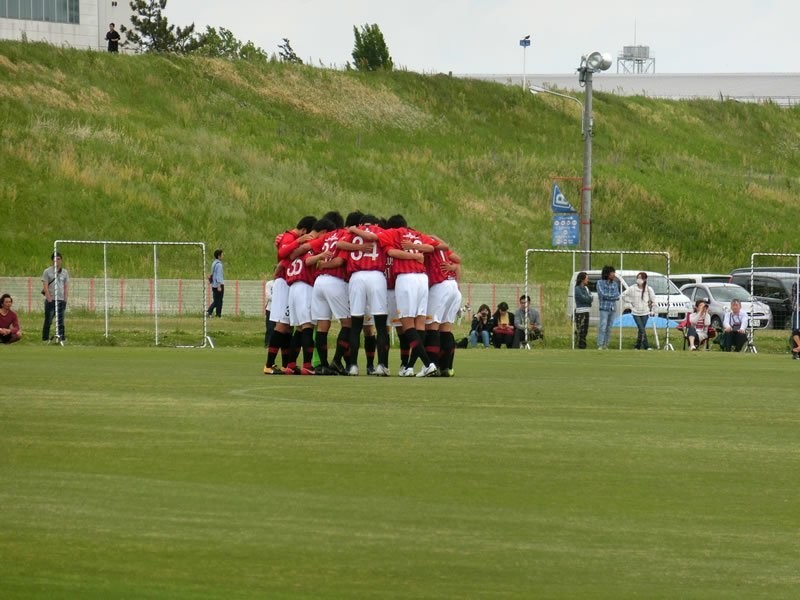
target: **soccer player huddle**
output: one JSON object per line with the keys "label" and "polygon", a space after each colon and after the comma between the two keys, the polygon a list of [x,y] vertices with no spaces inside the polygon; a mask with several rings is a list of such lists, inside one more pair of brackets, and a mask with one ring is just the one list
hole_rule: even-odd
{"label": "soccer player huddle", "polygon": [[[460,275],[460,257],[440,238],[411,229],[402,215],[395,215],[385,220],[358,211],[350,213],[345,221],[339,212],[331,211],[318,220],[311,216],[303,217],[294,228],[277,235],[275,240],[278,262],[274,275],[270,319],[276,325],[269,341],[264,374],[335,375],[359,376],[358,356],[363,331],[368,375],[389,376],[390,326],[397,329],[400,345],[400,364],[398,375],[402,377],[454,376],[453,363],[456,344],[452,329],[461,305],[461,295],[457,282]],[[339,321],[341,327],[330,359],[328,335],[333,319]],[[312,363],[315,349],[320,363],[315,368]],[[422,365],[418,372],[414,368],[418,359]],[[282,368],[275,363],[280,353]]]}

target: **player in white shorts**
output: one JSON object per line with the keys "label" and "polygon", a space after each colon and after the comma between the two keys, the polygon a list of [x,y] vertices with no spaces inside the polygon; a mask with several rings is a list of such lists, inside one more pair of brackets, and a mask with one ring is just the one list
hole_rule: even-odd
{"label": "player in white shorts", "polygon": [[[286,268],[290,265],[289,256],[299,245],[312,238],[311,229],[317,219],[311,215],[302,218],[294,229],[286,231],[276,236],[275,244],[278,257],[278,265],[274,273],[273,296],[273,307],[270,313],[270,320],[276,324],[269,340],[266,362],[263,370],[264,374],[283,374],[293,359],[291,355],[292,330],[289,324],[288,301],[288,284],[286,280]],[[282,356],[284,369],[277,368],[275,363],[279,350]]]}
{"label": "player in white shorts", "polygon": [[[365,350],[367,354],[367,373],[383,376],[389,375],[388,367],[389,339],[386,329],[387,313],[387,287],[385,274],[386,252],[378,242],[377,234],[383,230],[376,223],[378,219],[371,215],[362,215],[360,224],[349,227],[350,238],[338,243],[347,261],[347,269],[350,276],[348,289],[352,326],[350,340],[350,363],[349,370],[353,375],[358,373],[358,353],[362,328],[365,333]],[[365,329],[365,319],[370,316],[374,319],[375,328]],[[378,366],[372,369],[376,349],[378,356]]]}
{"label": "player in white shorts", "polygon": [[346,234],[342,217],[338,212],[330,212],[326,216],[336,228],[310,243],[314,255],[306,260],[307,264],[316,267],[316,277],[313,289],[311,308],[311,316],[317,325],[315,344],[320,363],[314,371],[319,375],[337,375],[339,370],[331,369],[328,359],[328,334],[333,317],[340,321],[342,328],[349,328],[351,324],[348,297],[348,285],[345,280],[346,274],[345,260],[338,255],[337,244]]}
{"label": "player in white shorts", "polygon": [[[422,251],[431,252],[439,242],[408,227],[402,215],[394,215],[387,220],[387,229],[378,235],[379,242],[386,249],[387,255],[393,258],[392,269],[396,276],[395,289],[395,299],[403,330],[410,353],[400,372],[401,377],[413,375],[413,365],[417,356],[423,360],[423,368],[416,376],[423,377],[438,375],[438,368],[424,348],[423,339],[427,311],[428,279],[425,269]],[[401,362],[405,358],[401,346]]]}
{"label": "player in white shorts", "polygon": [[427,254],[425,264],[431,286],[429,290],[428,315],[426,322],[426,350],[431,357],[435,357],[440,370],[440,375],[446,377],[454,375],[452,368],[456,342],[451,330],[459,313],[462,297],[456,280],[460,274],[460,257],[442,244],[434,252]]}

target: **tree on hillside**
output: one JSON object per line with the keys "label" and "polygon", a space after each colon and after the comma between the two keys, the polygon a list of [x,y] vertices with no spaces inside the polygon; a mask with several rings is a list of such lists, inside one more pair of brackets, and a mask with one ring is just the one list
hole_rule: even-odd
{"label": "tree on hillside", "polygon": [[292,48],[290,42],[289,38],[282,38],[283,44],[278,46],[280,52],[279,53],[281,61],[294,63],[303,64],[303,61],[296,54]]}
{"label": "tree on hillside", "polygon": [[187,53],[197,50],[203,43],[202,36],[198,37],[194,31],[194,23],[184,28],[169,24],[167,19],[162,13],[167,4],[167,0],[130,0],[130,6],[133,13],[131,17],[132,28],[125,30],[126,37],[125,46],[136,46],[145,52],[168,52]]}
{"label": "tree on hillside", "polygon": [[354,25],[355,42],[352,56],[356,69],[363,71],[393,70],[393,62],[383,35],[377,24],[365,24],[359,29]]}
{"label": "tree on hillside", "polygon": [[251,41],[244,43],[237,39],[231,31],[222,27],[218,29],[208,26],[204,34],[200,37],[201,45],[196,51],[199,54],[213,57],[226,58],[232,59],[236,58],[248,60],[257,59],[267,60],[268,56],[264,50],[258,47]]}

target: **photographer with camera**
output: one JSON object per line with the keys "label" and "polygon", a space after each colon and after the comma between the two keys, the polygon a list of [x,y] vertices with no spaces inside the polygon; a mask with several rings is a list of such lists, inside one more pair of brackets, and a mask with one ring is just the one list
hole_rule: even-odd
{"label": "photographer with camera", "polygon": [[492,325],[490,315],[490,309],[488,305],[481,304],[478,311],[473,318],[468,338],[470,347],[473,348],[477,346],[479,337],[484,348],[489,348],[490,342],[490,334]]}

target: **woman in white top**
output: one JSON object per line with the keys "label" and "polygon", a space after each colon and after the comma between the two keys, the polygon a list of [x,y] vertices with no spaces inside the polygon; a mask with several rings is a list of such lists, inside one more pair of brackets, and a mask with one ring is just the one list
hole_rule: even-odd
{"label": "woman in white top", "polygon": [[686,336],[689,342],[689,349],[694,352],[702,342],[708,339],[708,329],[712,320],[708,312],[708,305],[705,300],[701,299],[696,302],[695,311],[690,314],[687,318]]}
{"label": "woman in white top", "polygon": [[723,323],[724,337],[721,343],[721,348],[726,351],[734,350],[739,353],[747,342],[747,331],[749,320],[747,313],[741,307],[741,303],[737,298],[731,301],[730,311],[725,313]]}
{"label": "woman in white top", "polygon": [[654,290],[647,283],[647,275],[644,271],[637,274],[636,285],[628,288],[622,295],[622,299],[631,306],[631,311],[638,330],[635,349],[639,349],[650,350],[646,330],[646,328],[649,317],[653,315],[656,300]]}

